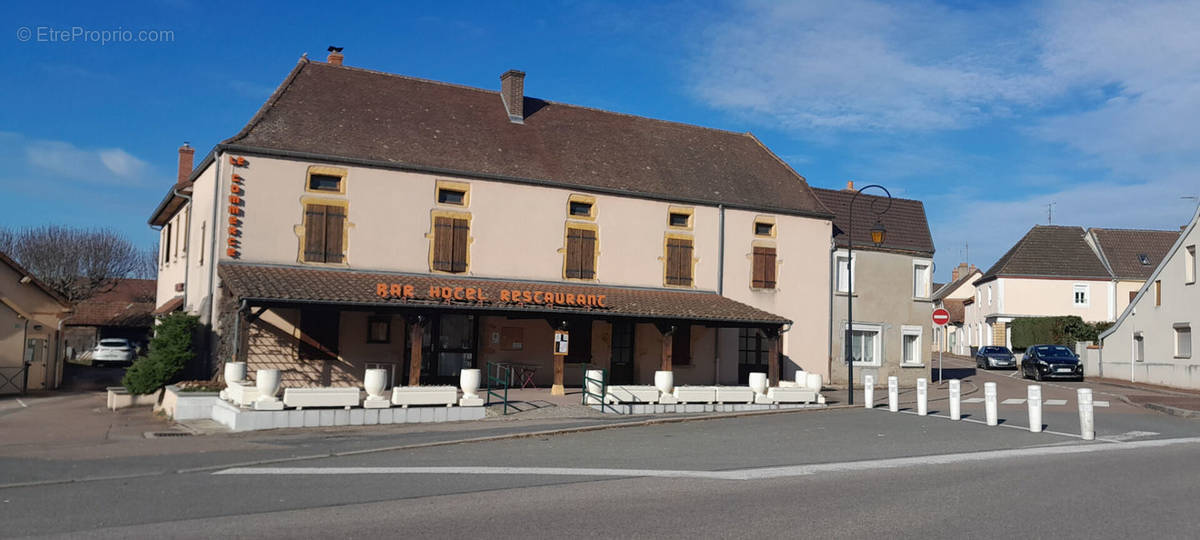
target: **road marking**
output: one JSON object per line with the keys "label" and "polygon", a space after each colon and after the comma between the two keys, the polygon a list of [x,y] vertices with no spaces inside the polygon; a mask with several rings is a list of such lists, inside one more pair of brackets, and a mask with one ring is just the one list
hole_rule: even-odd
{"label": "road marking", "polygon": [[1138,438],[1141,438],[1159,435],[1159,432],[1141,431],[1132,431],[1108,437],[1110,439],[1118,441],[1126,441]]}
{"label": "road marking", "polygon": [[1121,444],[1101,444],[1093,443],[1064,446],[1051,446],[885,459],[719,471],[542,467],[298,467],[233,468],[216,471],[214,475],[339,476],[373,474],[397,475],[405,474],[479,475],[563,476],[689,478],[698,479],[753,480],[807,476],[825,473],[852,472],[963,463],[1044,456],[1055,456],[1163,447],[1186,444],[1200,444],[1200,437],[1129,442]]}
{"label": "road marking", "polygon": [[1093,402],[1093,406],[1096,407],[1108,407],[1110,406],[1109,401],[1096,400],[1094,401]]}
{"label": "road marking", "polygon": [[15,401],[19,404],[24,408],[28,408],[28,405],[25,403],[19,398],[18,397]]}
{"label": "road marking", "polygon": [[1044,401],[1044,405],[1053,406],[1059,406],[1067,404],[1067,400],[1061,399],[1048,399]]}
{"label": "road marking", "polygon": [[960,400],[964,403],[981,403],[985,401],[985,399],[983,398],[976,397],[974,398],[967,398]]}
{"label": "road marking", "polygon": [[1015,405],[1022,404],[1027,400],[1023,398],[1010,398],[1002,401],[1001,400],[1001,404],[1010,405]]}

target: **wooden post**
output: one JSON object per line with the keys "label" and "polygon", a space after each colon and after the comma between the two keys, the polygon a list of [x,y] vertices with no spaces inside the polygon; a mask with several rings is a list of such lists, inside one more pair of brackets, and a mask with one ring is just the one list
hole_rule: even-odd
{"label": "wooden post", "polygon": [[564,356],[558,355],[554,355],[553,370],[553,384],[551,390],[551,395],[562,396],[560,395],[565,395],[564,378]]}
{"label": "wooden post", "polygon": [[422,362],[422,354],[424,331],[424,317],[414,317],[409,320],[410,362],[409,379],[408,386],[419,386]]}
{"label": "wooden post", "polygon": [[663,337],[660,371],[673,371],[673,337],[677,327],[674,325],[661,324],[657,326]]}
{"label": "wooden post", "polygon": [[768,370],[769,386],[778,386],[780,378],[780,364],[779,345],[780,337],[778,331],[772,330],[765,333],[768,339]]}

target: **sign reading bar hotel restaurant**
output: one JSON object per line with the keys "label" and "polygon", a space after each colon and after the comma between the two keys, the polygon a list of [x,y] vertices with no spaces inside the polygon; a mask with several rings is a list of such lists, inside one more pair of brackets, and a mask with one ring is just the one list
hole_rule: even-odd
{"label": "sign reading bar hotel restaurant", "polygon": [[[514,289],[502,289],[498,291],[486,291],[481,288],[471,287],[429,286],[423,299],[449,301],[466,301],[571,306],[607,308],[606,295],[600,295],[580,293],[556,293],[545,291]],[[415,287],[411,285],[392,283],[376,283],[376,294],[381,298],[412,299],[417,297]]]}

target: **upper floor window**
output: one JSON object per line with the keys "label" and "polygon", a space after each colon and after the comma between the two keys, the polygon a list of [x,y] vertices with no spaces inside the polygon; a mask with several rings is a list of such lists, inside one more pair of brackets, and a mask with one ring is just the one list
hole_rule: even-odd
{"label": "upper floor window", "polygon": [[1155,280],[1154,284],[1155,306],[1161,306],[1162,290],[1162,284],[1161,280]]}
{"label": "upper floor window", "polygon": [[683,229],[692,229],[693,225],[693,220],[694,210],[691,208],[675,207],[670,207],[668,214],[668,225],[670,228]]}
{"label": "upper floor window", "polygon": [[931,265],[927,262],[913,262],[913,296],[917,298],[928,298],[930,295],[930,271]]}
{"label": "upper floor window", "polygon": [[578,201],[571,201],[569,204],[569,215],[576,217],[591,217],[592,213],[592,204],[590,203]]}
{"label": "upper floor window", "polygon": [[987,305],[992,305],[993,301],[993,291],[991,286],[990,286],[986,289],[987,293]]}
{"label": "upper floor window", "polygon": [[163,236],[164,238],[162,248],[163,258],[162,262],[165,264],[170,262],[173,234],[173,222],[168,222],[166,226],[163,230]]}
{"label": "upper floor window", "polygon": [[688,237],[668,236],[666,240],[665,273],[665,285],[693,286],[693,240]]}
{"label": "upper floor window", "polygon": [[458,273],[467,272],[468,264],[469,220],[466,216],[435,216],[433,226],[433,243],[431,268],[436,271]]}
{"label": "upper floor window", "polygon": [[305,205],[303,261],[311,263],[342,263],[345,257],[344,250],[346,215],[346,208],[340,205],[320,204],[310,204]]}
{"label": "upper floor window", "polygon": [[438,204],[464,207],[469,206],[469,185],[465,183],[440,180],[436,184],[436,200]]}
{"label": "upper floor window", "polygon": [[310,166],[307,171],[306,190],[310,192],[330,193],[345,194],[345,178],[348,172],[344,169],[335,167],[319,166]]}
{"label": "upper floor window", "polygon": [[757,246],[753,248],[752,288],[773,289],[776,287],[776,249],[773,247],[765,247]]}
{"label": "upper floor window", "polygon": [[1194,245],[1190,245],[1185,248],[1184,257],[1185,283],[1191,284],[1196,282],[1197,267],[1196,246]]}
{"label": "upper floor window", "polygon": [[567,210],[567,215],[569,219],[586,220],[594,220],[596,216],[596,199],[592,196],[577,194],[573,194],[568,197]]}
{"label": "upper floor window", "polygon": [[1086,284],[1075,284],[1073,287],[1073,304],[1077,307],[1086,307],[1090,305],[1089,290],[1089,286]]}
{"label": "upper floor window", "polygon": [[596,275],[597,230],[585,227],[571,226],[567,228],[566,248],[564,266],[564,277],[571,279],[594,279]]}
{"label": "upper floor window", "polygon": [[754,234],[757,236],[773,237],[775,225],[768,222],[756,221],[754,225]]}
{"label": "upper floor window", "polygon": [[853,278],[852,274],[853,266],[853,261],[844,251],[835,256],[835,279],[836,291],[842,293],[847,293],[850,289]]}

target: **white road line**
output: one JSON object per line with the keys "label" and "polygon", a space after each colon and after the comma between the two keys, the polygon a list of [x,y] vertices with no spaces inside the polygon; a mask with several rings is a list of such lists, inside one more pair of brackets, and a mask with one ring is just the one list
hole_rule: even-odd
{"label": "white road line", "polygon": [[752,480],[806,476],[826,473],[851,472],[988,461],[1000,459],[1052,456],[1119,451],[1144,448],[1157,448],[1186,444],[1200,444],[1200,437],[1129,442],[1122,444],[1085,444],[1065,446],[1052,446],[885,459],[719,471],[585,468],[543,467],[315,467],[233,468],[211,473],[215,475],[246,475],[323,476],[382,474],[389,475],[412,474],[558,476],[641,477]]}
{"label": "white road line", "polygon": [[985,401],[985,398],[982,398],[977,397],[973,398],[967,398],[960,400],[964,403],[981,403]]}
{"label": "white road line", "polygon": [[1059,406],[1067,404],[1067,400],[1061,399],[1046,399],[1043,403],[1048,406]]}
{"label": "white road line", "polygon": [[25,403],[19,398],[18,397],[15,401],[19,404],[24,408],[28,408],[28,405]]}
{"label": "white road line", "polygon": [[1094,407],[1108,407],[1110,406],[1109,401],[1095,400],[1093,403]]}
{"label": "white road line", "polygon": [[1010,405],[1015,405],[1022,404],[1027,400],[1023,398],[1010,398],[1002,401],[1001,400],[1001,404]]}

